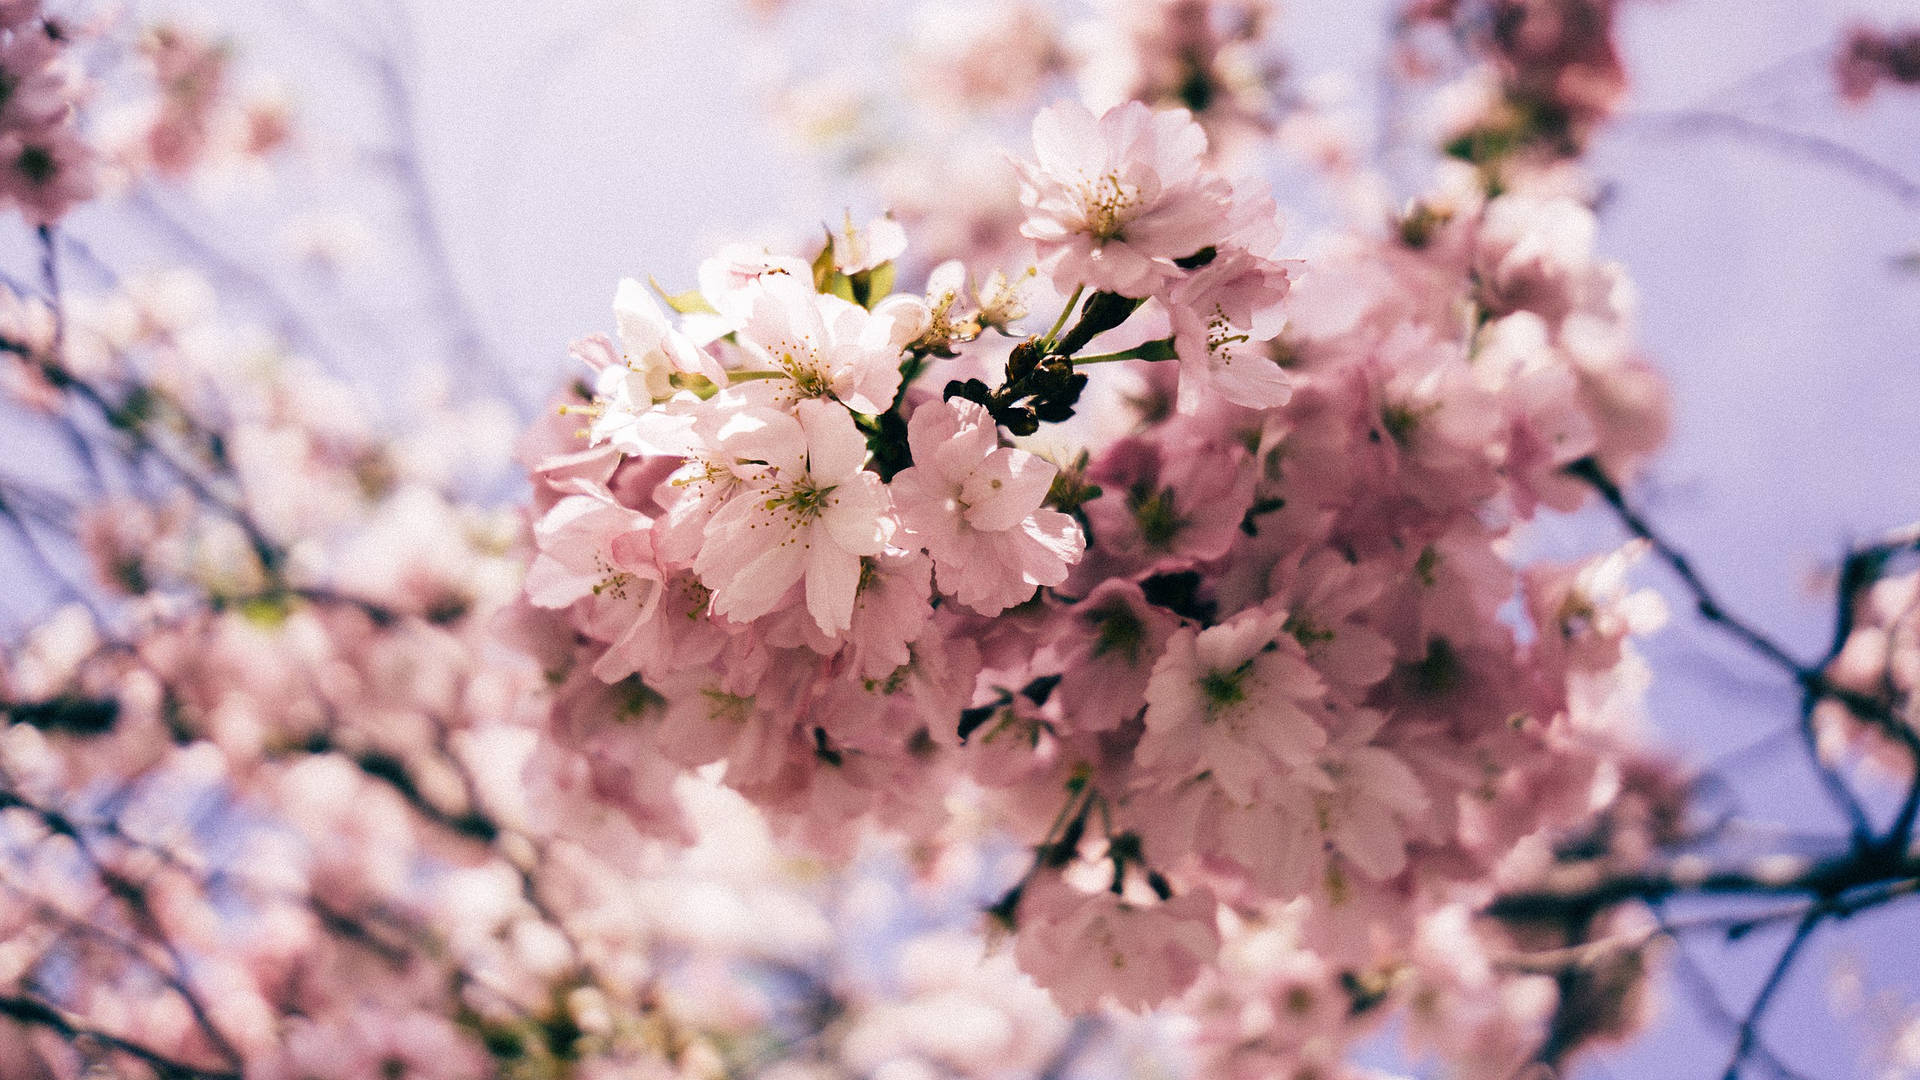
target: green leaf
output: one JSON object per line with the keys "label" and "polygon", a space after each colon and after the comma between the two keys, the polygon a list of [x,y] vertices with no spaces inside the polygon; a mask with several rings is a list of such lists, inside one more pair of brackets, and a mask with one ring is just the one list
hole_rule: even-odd
{"label": "green leaf", "polygon": [[835,270],[819,289],[820,292],[837,296],[851,303],[857,303],[853,280],[846,275]]}
{"label": "green leaf", "polygon": [[866,280],[865,293],[868,307],[891,294],[896,278],[896,266],[891,260],[870,269],[862,275]]}
{"label": "green leaf", "polygon": [[696,288],[679,294],[671,294],[655,279],[649,276],[649,284],[671,309],[680,314],[719,314]]}
{"label": "green leaf", "polygon": [[834,241],[831,231],[827,229],[825,245],[811,264],[816,291],[824,293],[832,292],[828,285],[835,274]]}

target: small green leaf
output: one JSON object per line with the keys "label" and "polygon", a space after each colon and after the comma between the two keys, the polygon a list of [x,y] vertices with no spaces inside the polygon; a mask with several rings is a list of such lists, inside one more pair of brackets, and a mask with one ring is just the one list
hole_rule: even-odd
{"label": "small green leaf", "polygon": [[869,308],[875,303],[891,294],[895,283],[896,267],[891,260],[870,269],[862,275],[866,280],[865,294]]}
{"label": "small green leaf", "polygon": [[650,276],[649,283],[671,309],[680,314],[714,314],[718,313],[696,288],[679,294],[671,294],[655,279]]}
{"label": "small green leaf", "polygon": [[831,231],[827,229],[825,245],[811,264],[816,291],[824,293],[832,292],[828,285],[835,274],[834,239]]}
{"label": "small green leaf", "polygon": [[851,303],[857,303],[853,280],[845,274],[834,271],[819,289],[820,292],[836,296]]}

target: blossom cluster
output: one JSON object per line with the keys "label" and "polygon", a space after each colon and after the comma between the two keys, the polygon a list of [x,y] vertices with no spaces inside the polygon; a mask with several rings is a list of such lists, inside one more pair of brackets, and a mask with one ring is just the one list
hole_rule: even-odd
{"label": "blossom cluster", "polygon": [[1403,21],[1410,28],[1435,27],[1469,43],[1469,56],[1487,56],[1498,85],[1497,104],[1453,136],[1447,152],[1469,160],[1505,154],[1523,146],[1529,153],[1551,158],[1576,157],[1598,125],[1612,114],[1627,90],[1627,77],[1612,30],[1621,0],[1413,0],[1404,6]]}
{"label": "blossom cluster", "polygon": [[1850,32],[1834,61],[1834,70],[1840,93],[1844,99],[1856,103],[1866,101],[1881,85],[1900,86],[1920,85],[1920,30],[1905,28],[1887,30],[1861,25]]}
{"label": "blossom cluster", "polygon": [[[1631,296],[1617,268],[1595,259],[1589,210],[1553,189],[1486,195],[1465,166],[1386,234],[1356,235],[1301,265],[1278,260],[1279,216],[1271,197],[1210,167],[1205,132],[1184,112],[1129,103],[1097,116],[1071,103],[1041,112],[1020,175],[1021,234],[1065,306],[1046,334],[975,338],[1015,316],[962,290],[963,270],[939,267],[924,298],[885,291],[905,238],[887,221],[837,235],[817,254],[734,249],[703,265],[699,290],[659,303],[629,280],[615,299],[620,342],[594,337],[574,346],[595,377],[540,433],[530,604],[557,613],[535,645],[559,688],[549,725],[580,759],[565,774],[642,827],[666,832],[662,795],[674,770],[724,762],[723,778],[788,830],[834,851],[867,819],[939,847],[958,800],[979,800],[1037,855],[993,908],[1020,964],[1068,1010],[1153,1007],[1204,981],[1217,997],[1258,983],[1216,979],[1225,928],[1286,916],[1334,1001],[1342,982],[1411,964],[1421,932],[1511,863],[1543,829],[1579,820],[1619,786],[1615,762],[1634,737],[1642,672],[1626,639],[1659,623],[1659,609],[1622,585],[1630,551],[1590,564],[1514,571],[1506,537],[1539,508],[1575,509],[1587,490],[1569,470],[1629,474],[1662,437],[1665,393],[1631,346]],[[1038,430],[1081,409],[1118,413],[1096,446],[1048,462]],[[1289,1054],[1282,1029],[1221,1031],[1223,1045]],[[1528,634],[1501,614],[1518,596]],[[1476,1035],[1449,1025],[1453,1051]]]}
{"label": "blossom cluster", "polygon": [[77,106],[89,85],[70,47],[78,28],[47,13],[38,0],[0,5],[0,208],[16,210],[31,224],[44,225],[59,219],[72,205],[93,196],[98,182],[95,150],[78,129]]}
{"label": "blossom cluster", "polygon": [[[206,283],[179,271],[65,299],[62,349],[14,393],[38,412],[76,395],[137,440],[132,461],[99,461],[117,495],[93,498],[74,523],[97,606],[72,601],[39,623],[0,668],[8,724],[0,744],[0,919],[8,940],[0,980],[0,1069],[7,1075],[75,1076],[160,1062],[186,1074],[339,1080],[385,1078],[709,1076],[779,1064],[793,996],[761,985],[770,978],[797,984],[802,1004],[823,997],[845,1020],[829,1051],[850,1068],[942,1068],[965,1076],[1036,1070],[1065,1044],[1071,1025],[1003,959],[967,955],[967,941],[939,928],[901,944],[893,973],[856,970],[832,896],[849,885],[792,860],[746,801],[689,776],[663,795],[662,810],[686,825],[684,849],[651,843],[605,803],[611,783],[583,797],[546,766],[579,750],[546,742],[542,673],[495,632],[523,583],[516,515],[467,495],[466,482],[505,463],[515,429],[498,405],[448,402],[445,383],[425,378],[410,394],[404,435],[382,433],[355,389],[219,317]],[[30,505],[11,477],[1,492],[10,508]],[[974,870],[957,857],[943,875],[962,884]]]}
{"label": "blossom cluster", "polygon": [[107,126],[126,132],[107,139],[126,168],[180,181],[197,171],[260,159],[284,146],[291,137],[291,121],[285,105],[269,94],[242,101],[235,92],[231,47],[225,42],[175,23],[159,23],[144,30],[138,44],[155,92],[109,119]]}

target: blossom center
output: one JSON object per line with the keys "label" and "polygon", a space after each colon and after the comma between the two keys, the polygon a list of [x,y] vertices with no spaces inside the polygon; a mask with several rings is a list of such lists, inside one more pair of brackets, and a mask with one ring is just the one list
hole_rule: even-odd
{"label": "blossom center", "polygon": [[1232,347],[1250,342],[1252,335],[1245,333],[1236,333],[1222,310],[1217,305],[1207,323],[1207,345],[1210,355],[1230,364],[1233,358]]}
{"label": "blossom center", "polygon": [[770,511],[785,511],[791,519],[801,522],[809,522],[819,517],[835,500],[829,498],[839,485],[817,486],[809,477],[775,492],[765,501],[765,508]]}
{"label": "blossom center", "polygon": [[1232,670],[1209,669],[1201,678],[1198,684],[1210,715],[1215,715],[1245,702],[1247,698],[1246,679],[1253,667],[1254,662],[1250,659]]}
{"label": "blossom center", "polygon": [[802,347],[786,347],[779,352],[779,361],[781,368],[793,383],[800,396],[812,398],[831,396],[830,378],[818,365],[812,350]]}
{"label": "blossom center", "polygon": [[1178,512],[1174,490],[1170,488],[1151,490],[1136,488],[1130,495],[1128,500],[1143,541],[1149,549],[1162,550],[1170,549],[1178,535],[1190,522]]}
{"label": "blossom center", "polygon": [[1137,665],[1140,659],[1139,654],[1146,637],[1146,625],[1125,603],[1117,603],[1089,615],[1089,621],[1096,624],[1096,637],[1091,656],[1097,658],[1113,653],[1124,654],[1129,664]]}
{"label": "blossom center", "polygon": [[1139,193],[1137,188],[1122,183],[1117,174],[1109,173],[1083,187],[1083,199],[1088,233],[1097,241],[1103,242],[1122,238],[1125,228],[1135,215],[1139,204]]}

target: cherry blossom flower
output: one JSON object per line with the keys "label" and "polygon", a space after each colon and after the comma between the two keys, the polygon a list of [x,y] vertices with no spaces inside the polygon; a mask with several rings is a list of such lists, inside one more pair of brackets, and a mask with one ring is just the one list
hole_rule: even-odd
{"label": "cherry blossom flower", "polygon": [[1252,408],[1269,408],[1285,404],[1291,392],[1286,373],[1276,364],[1267,346],[1283,329],[1286,319],[1279,306],[1287,294],[1289,282],[1285,267],[1240,249],[1227,249],[1174,285],[1167,299],[1181,371],[1178,407],[1187,414],[1197,411],[1201,394],[1213,391],[1232,403]]}
{"label": "cherry blossom flower", "polygon": [[1123,580],[1108,580],[1065,612],[1049,645],[1062,676],[1056,693],[1070,705],[1066,712],[1068,722],[1075,730],[1100,731],[1116,728],[1140,714],[1149,677],[1180,620],[1165,608],[1148,603],[1138,584]]}
{"label": "cherry blossom flower", "polygon": [[1021,967],[1048,989],[1064,1012],[1084,1013],[1109,996],[1123,1008],[1138,1011],[1154,1006],[1190,987],[1218,951],[1220,941],[1213,895],[1201,889],[1157,903],[1141,903],[1106,890],[1085,893],[1057,876],[1050,875],[1026,887],[1019,907],[1020,929],[1014,953]]}
{"label": "cherry blossom flower", "polygon": [[542,518],[534,531],[541,550],[529,569],[526,587],[530,601],[542,607],[563,607],[590,596],[651,597],[651,584],[634,578],[636,570],[645,575],[652,570],[648,518],[619,504],[604,489],[590,488],[562,499]]}
{"label": "cherry blossom flower", "polygon": [[1203,630],[1181,629],[1171,637],[1145,691],[1147,732],[1136,752],[1146,770],[1177,781],[1205,772],[1231,798],[1245,805],[1261,792],[1287,783],[1288,770],[1307,765],[1328,739],[1318,713],[1325,687],[1292,637],[1285,632],[1286,614],[1253,609],[1228,622]]}
{"label": "cherry blossom flower", "polygon": [[960,400],[928,402],[915,410],[909,425],[909,441],[916,464],[895,476],[891,488],[901,523],[916,542],[924,544],[934,560],[939,588],[974,610],[991,615],[1030,598],[1035,587],[1061,584],[1085,545],[1079,529],[1066,514],[1041,508],[1057,470],[1049,463],[1025,451],[998,445],[998,428],[982,405]]}
{"label": "cherry blossom flower", "polygon": [[1036,242],[1042,265],[1064,292],[1080,286],[1144,298],[1181,273],[1176,261],[1193,255],[1220,239],[1226,228],[1230,186],[1202,170],[1207,137],[1184,110],[1157,112],[1131,101],[1097,118],[1077,103],[1060,103],[1042,112],[1033,123],[1037,162],[1020,164],[1023,203],[1029,214],[1020,231]]}
{"label": "cherry blossom flower", "polygon": [[864,557],[881,553],[893,529],[886,489],[877,476],[863,470],[867,446],[844,407],[826,401],[800,400],[792,416],[764,411],[742,416],[728,447],[740,456],[747,486],[727,500],[709,521],[693,569],[713,592],[713,611],[739,621],[750,621],[775,609],[791,586],[804,582],[805,605],[823,631],[835,635],[849,629]]}
{"label": "cherry blossom flower", "polygon": [[755,296],[740,339],[755,361],[755,369],[777,374],[780,378],[743,388],[748,401],[786,407],[806,399],[831,398],[860,413],[883,413],[893,402],[900,386],[899,357],[902,348],[926,330],[925,305],[906,297],[903,305],[871,312],[856,304],[814,291],[809,282],[781,275],[765,278]]}
{"label": "cherry blossom flower", "polygon": [[898,222],[887,216],[877,217],[862,227],[856,227],[849,212],[841,229],[833,233],[834,269],[849,276],[870,271],[899,257],[906,252],[908,244],[906,232]]}

